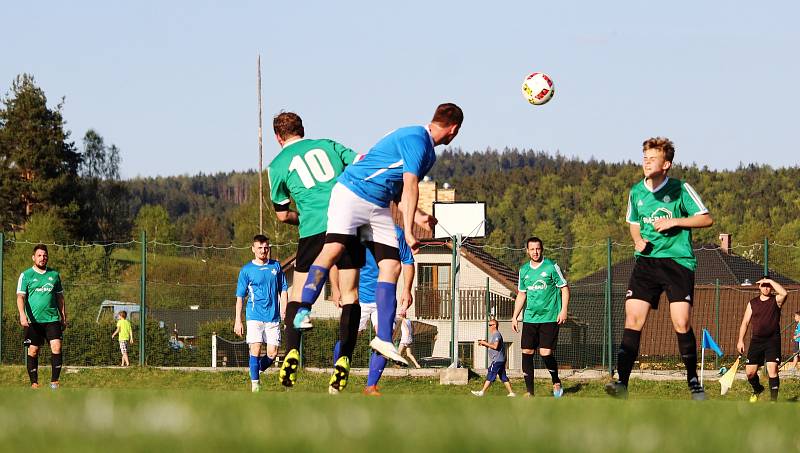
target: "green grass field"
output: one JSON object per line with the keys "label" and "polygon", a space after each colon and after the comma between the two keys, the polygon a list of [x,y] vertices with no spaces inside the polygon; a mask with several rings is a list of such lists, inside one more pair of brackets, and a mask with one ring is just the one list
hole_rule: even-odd
{"label": "green grass field", "polygon": [[[482,379],[471,381],[469,387],[441,386],[431,379],[385,378],[382,382],[383,398],[368,398],[359,394],[365,378],[354,376],[346,393],[333,398],[325,393],[327,375],[303,374],[297,388],[287,391],[280,387],[272,374],[267,377],[260,394],[251,394],[245,372],[189,372],[148,369],[83,369],[62,375],[63,388],[56,392],[45,388],[35,391],[26,388],[27,377],[22,367],[0,367],[0,451],[39,451],[46,448],[56,451],[332,451],[561,451],[578,452],[633,451],[797,451],[800,447],[798,407],[791,402],[800,394],[800,380],[784,379],[780,403],[747,403],[747,382],[738,380],[729,394],[720,398],[717,383],[708,383],[710,402],[690,402],[683,381],[632,381],[630,401],[609,400],[602,392],[603,382],[564,381],[567,394],[560,401],[548,396],[548,381],[537,381],[538,396],[532,399],[506,398],[499,385],[493,386],[488,397],[476,398],[467,392],[480,386]],[[522,381],[512,382],[521,391]]]}

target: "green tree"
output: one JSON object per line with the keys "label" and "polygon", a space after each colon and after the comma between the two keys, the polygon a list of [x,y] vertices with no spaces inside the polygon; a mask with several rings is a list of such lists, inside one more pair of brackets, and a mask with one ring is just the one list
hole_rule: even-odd
{"label": "green tree", "polygon": [[83,138],[84,147],[79,172],[81,179],[81,216],[83,220],[81,224],[81,236],[85,239],[91,240],[112,241],[127,237],[130,231],[130,194],[127,186],[120,181],[119,168],[120,163],[119,150],[115,145],[107,146],[102,136],[91,128]]}
{"label": "green tree", "polygon": [[142,230],[146,231],[147,235],[148,241],[156,241],[164,243],[169,242],[173,240],[172,231],[172,227],[168,213],[162,206],[154,205],[146,205],[141,207],[134,221],[134,226],[133,233],[134,239],[139,239],[139,235]]}
{"label": "green tree", "polygon": [[36,85],[33,76],[23,73],[14,80],[10,92],[2,100],[0,110],[0,190],[0,200],[4,203],[0,212],[0,222],[4,229],[18,230],[28,217],[36,211],[56,210],[65,221],[65,227],[72,229],[77,223],[77,197],[78,189],[75,183],[79,158],[73,142],[69,141],[69,131],[65,130],[62,113],[63,100],[52,109],[47,106],[47,99],[43,90]]}

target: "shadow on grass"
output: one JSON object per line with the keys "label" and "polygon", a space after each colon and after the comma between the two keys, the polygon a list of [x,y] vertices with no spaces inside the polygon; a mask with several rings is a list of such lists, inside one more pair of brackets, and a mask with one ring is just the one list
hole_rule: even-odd
{"label": "shadow on grass", "polygon": [[580,383],[577,383],[577,384],[567,387],[564,388],[564,393],[567,394],[575,394],[579,392],[583,389],[584,384]]}

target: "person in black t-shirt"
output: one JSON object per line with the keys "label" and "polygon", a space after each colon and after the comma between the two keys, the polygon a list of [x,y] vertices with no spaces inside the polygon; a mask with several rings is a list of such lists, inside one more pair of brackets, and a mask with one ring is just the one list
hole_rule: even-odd
{"label": "person in black t-shirt", "polygon": [[744,337],[750,324],[752,324],[752,334],[748,351],[745,371],[748,379],[753,389],[753,394],[750,398],[750,402],[756,402],[759,396],[764,390],[757,373],[760,366],[766,364],[769,380],[770,392],[772,402],[777,400],[779,385],[778,366],[781,360],[780,319],[780,312],[788,293],[781,285],[767,276],[755,283],[759,285],[760,295],[750,300],[747,307],[740,326],[737,349],[740,354],[744,354]]}

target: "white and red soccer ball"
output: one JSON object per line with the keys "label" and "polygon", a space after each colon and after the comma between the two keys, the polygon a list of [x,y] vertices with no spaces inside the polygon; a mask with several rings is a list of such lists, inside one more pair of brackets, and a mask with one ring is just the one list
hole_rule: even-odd
{"label": "white and red soccer ball", "polygon": [[522,85],[522,89],[524,97],[530,104],[538,106],[545,104],[551,99],[554,93],[554,85],[551,78],[546,74],[539,72],[535,72],[526,76]]}

